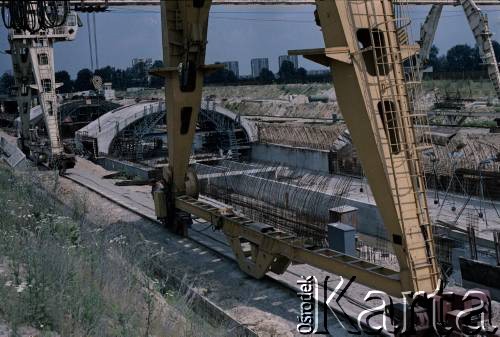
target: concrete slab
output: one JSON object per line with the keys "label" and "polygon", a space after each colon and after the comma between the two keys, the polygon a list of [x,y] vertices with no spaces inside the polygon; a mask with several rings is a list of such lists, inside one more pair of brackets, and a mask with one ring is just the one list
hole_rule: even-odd
{"label": "concrete slab", "polygon": [[108,154],[110,149],[110,145],[119,132],[147,115],[154,113],[161,109],[165,108],[165,103],[162,101],[146,101],[118,108],[107,113],[76,132],[75,137],[76,142],[79,142],[85,136],[97,139],[98,151],[101,154]]}
{"label": "concrete slab", "polygon": [[18,169],[22,169],[26,167],[27,163],[25,154],[19,149],[15,143],[12,143],[12,139],[8,139],[4,136],[0,136],[0,156],[10,167]]}

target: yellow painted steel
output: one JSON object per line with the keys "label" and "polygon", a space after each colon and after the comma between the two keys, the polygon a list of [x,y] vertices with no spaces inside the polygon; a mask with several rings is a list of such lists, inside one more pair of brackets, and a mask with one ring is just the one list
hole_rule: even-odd
{"label": "yellow painted steel", "polygon": [[[226,234],[243,270],[256,278],[270,270],[282,272],[291,261],[310,264],[347,277],[356,276],[358,281],[397,296],[402,291],[434,291],[439,280],[421,170],[413,124],[412,110],[407,91],[402,61],[417,50],[400,42],[402,34],[393,11],[393,0],[317,0],[316,5],[326,48],[302,52],[311,60],[330,66],[339,104],[364,168],[400,265],[399,273],[329,250],[315,252],[305,249],[297,238],[284,236],[278,231],[266,235],[248,220],[234,221],[228,216],[223,216],[220,210],[185,196],[188,165],[198,112],[200,107],[204,72],[211,67],[204,66],[207,27],[211,1],[195,0],[191,1],[177,0],[162,3],[163,40],[165,69],[157,72],[167,77],[166,92],[170,174],[164,177],[171,185],[168,190],[175,206],[169,213],[177,209],[201,217],[213,223]],[[250,251],[245,247],[250,243]],[[174,221],[170,213],[170,221]]]}
{"label": "yellow painted steel", "polygon": [[[213,5],[315,5],[315,0],[213,0]],[[160,0],[85,0],[85,5],[120,6],[149,6],[160,5]],[[396,4],[429,5],[451,5],[456,6],[460,5],[460,0],[394,0],[393,3]],[[475,1],[478,5],[500,5],[500,0],[479,0]],[[81,4],[83,0],[69,0],[73,4]]]}
{"label": "yellow painted steel", "polygon": [[204,64],[208,22],[208,17],[211,4],[211,0],[202,1],[202,6],[198,8],[194,6],[195,1],[169,1],[161,2],[161,11],[163,26],[163,46],[164,64],[166,68],[160,71],[166,78],[166,91],[167,117],[168,149],[172,173],[173,193],[182,195],[186,190],[185,179],[201,102],[203,79],[207,69]]}
{"label": "yellow painted steel", "polygon": [[338,102],[362,163],[371,188],[399,262],[402,288],[407,290],[433,292],[438,285],[439,275],[435,257],[429,216],[427,209],[424,186],[413,125],[412,110],[405,82],[403,64],[403,47],[398,38],[398,29],[392,1],[358,0],[343,1],[317,0],[317,9],[327,50],[348,48],[350,56],[349,62],[335,57],[329,57]]}

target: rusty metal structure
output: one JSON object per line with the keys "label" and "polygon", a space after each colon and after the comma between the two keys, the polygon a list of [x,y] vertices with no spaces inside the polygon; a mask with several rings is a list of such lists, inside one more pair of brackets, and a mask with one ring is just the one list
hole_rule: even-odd
{"label": "rusty metal structure", "polygon": [[342,206],[344,202],[343,198],[347,196],[352,182],[351,177],[341,177],[335,180],[328,176],[314,172],[290,168],[283,165],[246,164],[233,161],[222,161],[212,166],[196,163],[194,167],[198,177],[200,189],[202,194],[221,201],[255,221],[292,233],[298,237],[305,239],[308,243],[319,248],[326,247],[327,225],[330,221],[329,208]]}
{"label": "rusty metal structure", "polygon": [[267,123],[261,122],[257,124],[258,132],[258,138],[260,143],[280,144],[295,147],[304,147],[327,151],[332,149],[333,144],[345,128],[342,124],[322,125],[307,125],[295,123],[290,123],[285,125],[273,123]]}

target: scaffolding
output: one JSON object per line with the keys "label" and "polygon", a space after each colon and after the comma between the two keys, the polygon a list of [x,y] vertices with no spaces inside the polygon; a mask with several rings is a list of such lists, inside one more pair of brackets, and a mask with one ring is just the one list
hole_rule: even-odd
{"label": "scaffolding", "polygon": [[120,132],[116,138],[113,145],[113,152],[117,157],[133,161],[144,161],[145,153],[153,149],[161,148],[163,141],[161,141],[161,134],[155,133],[154,130],[161,121],[165,121],[166,111],[165,102],[160,102],[159,106],[150,105],[144,107],[143,117],[131,125]]}

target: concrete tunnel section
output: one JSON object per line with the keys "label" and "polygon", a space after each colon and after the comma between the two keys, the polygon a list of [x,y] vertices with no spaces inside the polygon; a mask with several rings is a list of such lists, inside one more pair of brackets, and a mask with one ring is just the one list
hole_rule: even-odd
{"label": "concrete tunnel section", "polygon": [[[164,100],[159,101],[146,101],[118,108],[107,113],[76,132],[75,137],[76,146],[82,148],[82,141],[85,139],[95,139],[98,154],[103,155],[110,155],[114,139],[124,130],[131,125],[152,114],[158,113],[167,109]],[[241,126],[245,133],[249,142],[252,143],[257,141],[257,128],[253,123],[243,118],[231,111],[217,105],[204,103],[201,107],[202,110],[207,110],[208,108],[212,111],[231,120],[235,123]]]}
{"label": "concrete tunnel section", "polygon": [[106,155],[109,153],[113,140],[120,132],[130,125],[138,121],[148,115],[159,111],[159,109],[164,108],[164,102],[160,101],[146,101],[118,108],[107,113],[76,132],[75,135],[75,139],[77,146],[81,146],[82,140],[85,138],[92,138],[96,140],[98,153]]}

